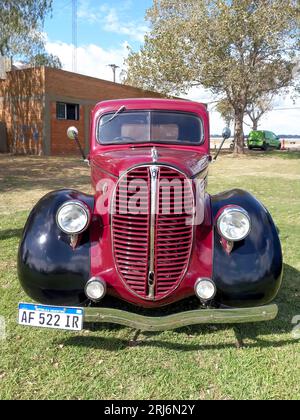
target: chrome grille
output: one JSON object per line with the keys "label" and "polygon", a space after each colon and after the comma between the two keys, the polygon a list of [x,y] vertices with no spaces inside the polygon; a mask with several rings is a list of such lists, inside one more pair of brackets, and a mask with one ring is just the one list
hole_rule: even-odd
{"label": "chrome grille", "polygon": [[[193,224],[186,221],[191,221],[194,204],[192,187],[185,175],[175,169],[164,166],[157,166],[157,180],[156,197],[153,197],[153,165],[135,168],[121,178],[116,188],[114,202],[114,211],[112,217],[112,237],[116,266],[120,276],[130,291],[144,299],[156,300],[164,298],[175,290],[181,282],[189,263],[193,239]],[[167,195],[165,194],[167,185],[173,182],[178,188],[171,187]],[[156,211],[154,218],[151,212],[151,206],[153,211],[153,202],[154,198]],[[133,203],[139,207],[139,212],[134,208]],[[139,200],[135,200],[138,191]],[[154,268],[154,272],[150,272],[150,267]],[[154,243],[154,250],[150,247]]]}

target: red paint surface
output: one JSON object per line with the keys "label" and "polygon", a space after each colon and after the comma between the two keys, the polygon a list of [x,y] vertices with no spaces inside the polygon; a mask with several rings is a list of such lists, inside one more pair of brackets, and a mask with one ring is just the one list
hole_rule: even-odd
{"label": "red paint surface", "polygon": [[[159,300],[155,301],[148,300],[132,292],[122,280],[116,266],[112,235],[110,214],[101,214],[99,203],[106,200],[107,204],[110,205],[117,180],[121,173],[137,166],[148,164],[153,162],[151,151],[154,145],[158,151],[158,164],[165,164],[178,169],[186,174],[188,178],[203,170],[203,176],[206,178],[209,154],[209,125],[208,114],[205,106],[201,104],[179,100],[141,99],[102,102],[96,106],[92,113],[91,132],[91,150],[90,155],[93,187],[96,191],[96,203],[91,231],[92,246],[91,251],[91,275],[100,277],[107,282],[108,293],[137,305],[147,307],[157,307],[172,303],[187,297],[194,295],[194,285],[198,277],[212,277],[212,246],[213,238],[210,199],[207,194],[203,200],[204,210],[204,221],[199,225],[193,227],[193,238],[191,255],[187,270],[182,279],[170,293],[160,294]],[[104,114],[117,111],[124,104],[127,110],[170,110],[195,113],[203,120],[204,134],[204,141],[202,145],[187,146],[149,143],[136,145],[100,145],[96,140],[96,128],[98,119]],[[108,191],[102,192],[103,184],[108,184]],[[195,200],[199,199],[194,188]]]}

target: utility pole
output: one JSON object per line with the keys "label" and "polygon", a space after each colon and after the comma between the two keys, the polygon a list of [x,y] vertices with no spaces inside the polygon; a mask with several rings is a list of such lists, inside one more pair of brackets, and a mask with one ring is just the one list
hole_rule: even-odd
{"label": "utility pole", "polygon": [[77,71],[77,42],[78,44],[77,35],[77,0],[72,0],[72,41],[73,47],[72,66],[72,71],[76,73]]}
{"label": "utility pole", "polygon": [[116,70],[121,67],[117,66],[119,65],[113,64],[109,64],[111,65],[107,65],[112,68],[113,74],[113,82],[116,83]]}

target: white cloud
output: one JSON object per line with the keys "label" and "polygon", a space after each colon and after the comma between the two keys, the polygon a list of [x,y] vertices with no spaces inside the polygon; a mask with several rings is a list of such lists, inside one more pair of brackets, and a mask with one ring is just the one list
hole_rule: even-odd
{"label": "white cloud", "polygon": [[[125,41],[119,48],[113,49],[105,49],[95,44],[91,44],[77,48],[77,69],[78,73],[90,76],[112,81],[112,70],[107,66],[113,63],[123,67],[123,63],[128,53],[127,44]],[[72,71],[72,67],[73,45],[62,42],[53,42],[47,41],[46,46],[47,53],[51,53],[59,57],[65,70]]]}
{"label": "white cloud", "polygon": [[144,20],[135,21],[135,20],[129,19],[128,12],[132,6],[132,1],[125,1],[118,9],[106,4],[96,6],[89,1],[91,0],[81,0],[79,4],[78,14],[78,18],[90,24],[97,24],[101,25],[101,28],[107,32],[124,35],[133,40],[141,43],[144,41],[144,37],[149,28]]}
{"label": "white cloud", "polygon": [[120,34],[125,35],[133,39],[142,43],[144,41],[144,37],[148,29],[147,25],[136,22],[130,22],[125,23],[124,21],[120,19],[115,9],[111,9],[105,18],[104,30],[111,32]]}

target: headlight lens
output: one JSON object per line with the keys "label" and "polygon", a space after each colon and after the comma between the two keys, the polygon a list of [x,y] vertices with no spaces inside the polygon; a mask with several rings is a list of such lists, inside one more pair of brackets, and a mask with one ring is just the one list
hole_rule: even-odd
{"label": "headlight lens", "polygon": [[106,284],[102,279],[95,277],[91,279],[90,279],[87,284],[85,288],[85,293],[88,298],[93,301],[96,302],[100,301],[105,295],[106,293]]}
{"label": "headlight lens", "polygon": [[195,292],[199,299],[206,301],[212,300],[215,297],[216,293],[216,287],[213,281],[210,279],[202,278],[204,279],[199,278],[201,279],[198,279],[195,285]]}
{"label": "headlight lens", "polygon": [[230,207],[223,210],[218,218],[217,223],[218,230],[220,235],[227,240],[233,242],[240,241],[244,239],[249,235],[251,228],[251,223],[249,215],[243,208],[239,207]]}
{"label": "headlight lens", "polygon": [[70,201],[63,204],[59,209],[57,213],[57,224],[60,229],[64,232],[68,234],[79,234],[83,232],[88,227],[90,220],[90,213],[88,208],[82,202],[78,201]]}

